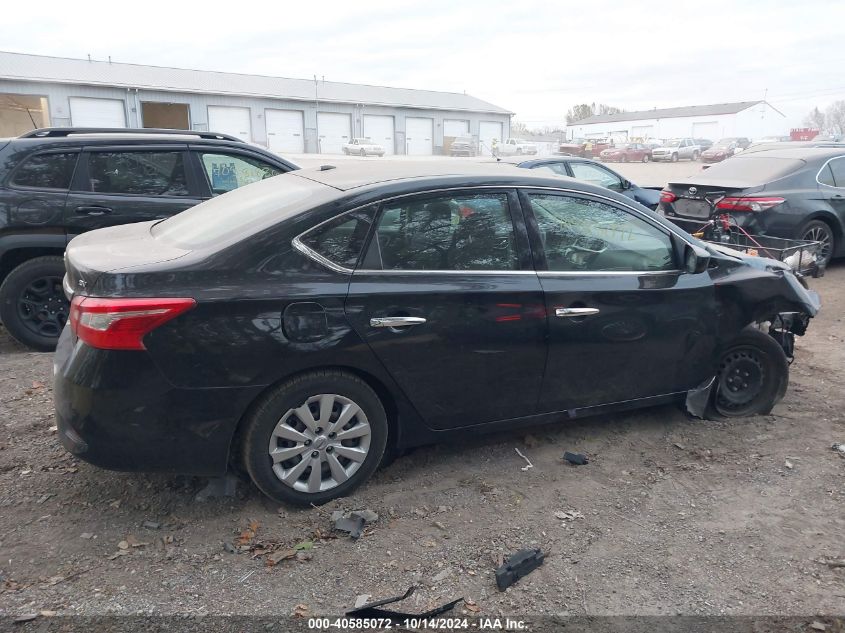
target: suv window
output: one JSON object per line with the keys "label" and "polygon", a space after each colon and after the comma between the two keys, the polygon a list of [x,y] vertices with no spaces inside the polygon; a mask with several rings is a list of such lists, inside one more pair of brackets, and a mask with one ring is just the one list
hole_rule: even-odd
{"label": "suv window", "polygon": [[514,270],[518,268],[514,230],[506,194],[487,193],[471,195],[458,194],[433,198],[407,200],[385,204],[374,238],[371,242],[365,267],[389,270]]}
{"label": "suv window", "polygon": [[622,182],[619,177],[605,169],[596,165],[589,163],[571,162],[570,167],[575,178],[584,181],[618,191],[622,191]]}
{"label": "suv window", "polygon": [[306,233],[299,238],[300,242],[333,263],[349,269],[354,269],[362,250],[377,209],[376,205],[344,214],[317,227]]}
{"label": "suv window", "polygon": [[834,184],[833,186],[845,188],[845,158],[838,158],[830,161],[828,164],[833,176]]}
{"label": "suv window", "polygon": [[31,156],[16,170],[11,183],[17,186],[65,190],[69,189],[77,159],[79,153],[51,153]]}
{"label": "suv window", "polygon": [[675,269],[674,253],[670,236],[633,214],[600,202],[556,194],[529,194],[532,209],[536,218],[549,271],[654,271]]}
{"label": "suv window", "polygon": [[218,195],[261,180],[284,173],[281,170],[265,162],[255,158],[232,154],[199,152],[200,157],[213,195]]}
{"label": "suv window", "polygon": [[126,194],[152,196],[189,196],[187,185],[182,151],[120,151],[118,152],[90,152],[88,160],[88,173],[91,191],[101,193]]}

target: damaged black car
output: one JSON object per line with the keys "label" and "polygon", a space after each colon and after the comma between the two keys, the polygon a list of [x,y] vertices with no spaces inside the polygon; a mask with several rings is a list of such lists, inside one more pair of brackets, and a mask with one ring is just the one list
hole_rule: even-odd
{"label": "damaged black car", "polygon": [[373,473],[387,453],[440,439],[449,433],[512,428],[676,401],[698,417],[743,416],[770,412],[786,391],[795,335],[802,335],[819,308],[819,298],[788,265],[705,244],[626,196],[576,180],[532,172],[509,165],[427,161],[329,166],[292,172],[222,195],[167,220],[101,229],[75,238],[67,249],[65,287],[73,305],[55,357],[55,400],[60,440],[71,453],[104,468],[217,475],[237,466],[272,499],[293,504],[318,504],[350,493]]}

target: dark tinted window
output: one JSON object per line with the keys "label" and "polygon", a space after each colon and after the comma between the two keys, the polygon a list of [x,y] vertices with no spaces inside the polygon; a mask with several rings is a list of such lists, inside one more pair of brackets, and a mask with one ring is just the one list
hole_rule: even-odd
{"label": "dark tinted window", "polygon": [[44,154],[32,156],[17,169],[13,178],[13,184],[19,186],[58,189],[69,189],[78,153],[56,153],[54,154]]}
{"label": "dark tinted window", "polygon": [[532,209],[536,218],[549,271],[637,271],[670,270],[675,268],[672,244],[669,235],[630,213],[599,202],[560,195],[530,194]]}
{"label": "dark tinted window", "polygon": [[283,173],[280,169],[262,161],[250,157],[218,153],[200,153],[201,160],[204,168],[213,194],[218,195],[238,188]]}
{"label": "dark tinted window", "polygon": [[386,204],[382,214],[366,260],[366,267],[399,270],[515,270],[518,265],[515,244],[515,236],[506,194],[475,194],[446,196],[421,200],[411,200]]}
{"label": "dark tinted window", "polygon": [[165,152],[145,151],[135,152],[92,152],[89,156],[89,174],[91,190],[95,192],[155,196],[189,196],[186,180],[182,152],[178,151]]}
{"label": "dark tinted window", "polygon": [[845,187],[845,158],[837,158],[829,162],[829,167],[832,172],[835,186],[840,187]]}
{"label": "dark tinted window", "polygon": [[304,244],[320,255],[334,263],[350,269],[354,268],[360,255],[367,235],[375,215],[376,207],[369,207],[342,215],[322,225],[303,235],[299,240]]}
{"label": "dark tinted window", "polygon": [[741,153],[735,156],[731,160],[715,164],[706,171],[705,179],[712,181],[717,177],[723,177],[741,183],[745,186],[751,186],[755,184],[763,184],[792,173],[805,166],[805,161],[791,158],[770,156],[763,156],[762,152],[745,155]]}
{"label": "dark tinted window", "polygon": [[[836,182],[834,179],[833,173],[831,169],[831,163],[827,163],[821,170],[818,175],[818,181],[822,184],[830,186],[836,186]],[[845,174],[843,174],[843,182],[845,182]]]}

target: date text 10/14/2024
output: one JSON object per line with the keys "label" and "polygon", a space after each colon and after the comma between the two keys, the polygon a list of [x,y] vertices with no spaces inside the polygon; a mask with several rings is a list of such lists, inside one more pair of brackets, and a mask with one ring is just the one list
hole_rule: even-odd
{"label": "date text 10/14/2024", "polygon": [[449,630],[508,631],[528,631],[527,624],[522,620],[517,619],[492,617],[472,618],[403,618],[400,622],[389,618],[363,618],[345,617],[343,618],[309,618],[308,623],[308,628],[318,630],[339,630],[344,631],[365,630],[386,630],[395,628],[451,631]]}

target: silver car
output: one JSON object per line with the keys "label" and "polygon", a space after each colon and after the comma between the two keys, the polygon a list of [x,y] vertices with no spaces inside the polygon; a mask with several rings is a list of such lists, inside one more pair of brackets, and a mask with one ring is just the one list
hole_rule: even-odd
{"label": "silver car", "polygon": [[667,161],[676,162],[681,159],[689,159],[695,161],[699,158],[701,151],[700,146],[691,138],[669,139],[663,146],[653,149],[651,156],[653,161]]}

